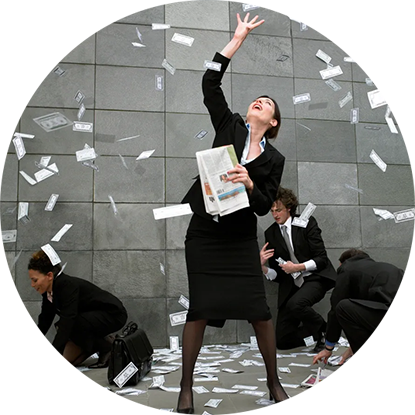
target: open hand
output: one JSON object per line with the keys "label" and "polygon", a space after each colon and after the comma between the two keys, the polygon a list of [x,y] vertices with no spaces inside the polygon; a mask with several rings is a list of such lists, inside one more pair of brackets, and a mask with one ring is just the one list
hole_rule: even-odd
{"label": "open hand", "polygon": [[238,24],[234,34],[234,37],[238,39],[243,41],[252,30],[261,25],[264,23],[264,20],[259,20],[261,21],[256,22],[258,18],[258,15],[254,17],[250,22],[249,20],[249,11],[242,22],[239,13],[237,13],[237,20]]}
{"label": "open hand", "polygon": [[268,241],[263,247],[260,252],[261,267],[262,266],[264,266],[269,258],[271,258],[274,254],[274,249],[265,250],[268,244]]}

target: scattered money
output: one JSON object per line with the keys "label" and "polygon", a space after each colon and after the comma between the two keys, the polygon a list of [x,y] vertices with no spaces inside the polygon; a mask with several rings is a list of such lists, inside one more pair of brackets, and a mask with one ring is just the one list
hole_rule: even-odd
{"label": "scattered money", "polygon": [[80,91],[81,90],[78,90],[74,98],[76,102],[80,105],[83,101],[85,98],[85,94]]}
{"label": "scattered money", "polygon": [[298,226],[304,228],[306,228],[308,223],[308,220],[304,220],[300,219],[302,218],[296,217],[292,220],[292,225],[294,226]]}
{"label": "scattered money", "polygon": [[325,81],[326,86],[327,85],[332,89],[335,91],[338,91],[343,88],[336,82],[331,78]]}
{"label": "scattered money", "polygon": [[339,104],[340,108],[342,108],[349,102],[353,99],[351,92],[349,91],[346,95],[345,97],[340,100],[339,99]]}
{"label": "scattered money", "polygon": [[284,388],[297,388],[301,386],[297,384],[293,384],[281,383],[281,386]]}
{"label": "scattered money", "polygon": [[164,384],[165,383],[165,379],[164,375],[159,375],[161,376],[157,376],[153,377],[153,381],[151,385],[147,388],[151,389],[158,388]]}
{"label": "scattered money", "polygon": [[222,371],[233,374],[243,373],[243,371],[241,370],[237,370],[229,368],[223,368]]}
{"label": "scattered money", "polygon": [[186,310],[187,311],[183,311],[175,313],[169,315],[171,326],[175,326],[183,324],[187,323],[186,322],[186,318],[188,311]]}
{"label": "scattered money", "polygon": [[169,29],[171,26],[168,24],[164,24],[152,23],[152,30],[162,30]]}
{"label": "scattered money", "polygon": [[281,62],[285,62],[286,60],[290,58],[290,56],[288,55],[283,54],[277,58],[276,61]]}
{"label": "scattered money", "polygon": [[280,372],[285,373],[291,373],[291,369],[290,371],[289,367],[280,367],[278,368]]}
{"label": "scattered money", "polygon": [[179,350],[179,337],[177,336],[170,336],[170,349],[173,350]]}
{"label": "scattered money", "polygon": [[241,394],[255,396],[264,397],[262,396],[266,395],[266,392],[259,391],[253,390],[243,390],[239,393]]}
{"label": "scattered money", "polygon": [[199,394],[208,393],[209,393],[209,389],[208,391],[204,386],[195,386],[197,387],[192,387],[192,390]]}
{"label": "scattered money", "polygon": [[[61,268],[61,269],[57,275],[55,276],[57,277],[62,274],[67,265],[67,261]],[[96,358],[98,358],[98,356],[99,355],[95,354],[92,356],[91,357],[95,356],[96,355],[95,359]]]}
{"label": "scattered money", "polygon": [[37,184],[37,181],[32,178],[26,173],[23,171],[19,171],[19,172],[25,179],[30,185],[34,185]]}
{"label": "scattered money", "polygon": [[115,204],[113,197],[110,195],[108,195],[111,205],[113,212],[115,216],[118,215],[118,210]]}
{"label": "scattered money", "polygon": [[52,71],[57,75],[60,76],[64,75],[65,71],[66,70],[64,70],[58,66]]}
{"label": "scattered money", "polygon": [[385,119],[392,134],[397,134],[399,133],[394,123],[392,118],[387,116],[385,116]]}
{"label": "scattered money", "polygon": [[47,167],[51,159],[51,156],[42,156],[40,162],[38,163],[35,162],[35,165],[40,168],[44,168]]}
{"label": "scattered money", "polygon": [[289,366],[304,367],[310,367],[310,364],[306,364],[296,363],[292,362],[294,363],[290,363]]}
{"label": "scattered money", "polygon": [[220,72],[221,70],[221,63],[216,62],[208,60],[205,60],[204,63],[204,69],[208,69]]}
{"label": "scattered money", "polygon": [[196,137],[194,138],[201,140],[208,134],[208,132],[204,130],[202,130],[194,136]]}
{"label": "scattered money", "polygon": [[189,301],[185,296],[181,295],[178,301],[185,309],[189,309]]}
{"label": "scattered money", "polygon": [[24,144],[23,139],[20,135],[16,135],[13,139],[12,141],[14,145],[16,152],[16,153],[18,160],[21,160],[24,156],[26,154],[26,150]]}
{"label": "scattered money", "polygon": [[310,202],[309,202],[303,212],[301,213],[300,218],[303,220],[309,220],[309,219],[314,212],[316,208],[316,206]]}
{"label": "scattered money", "polygon": [[254,390],[258,389],[258,386],[241,385],[237,384],[237,385],[232,386],[232,389],[236,389],[240,390],[238,389],[245,390]]}
{"label": "scattered money", "polygon": [[355,124],[359,123],[359,108],[354,108],[350,110],[350,120],[351,124]]}
{"label": "scattered money", "polygon": [[[285,264],[288,262],[284,260],[280,257],[277,260],[277,262],[281,265]],[[301,272],[293,272],[295,273],[291,273],[291,274],[294,279],[300,276],[301,274]]]}
{"label": "scattered money", "polygon": [[14,137],[17,137],[18,136],[22,138],[31,139],[35,138],[35,135],[31,134],[22,133],[18,132],[15,132],[14,135]]}
{"label": "scattered money", "polygon": [[242,4],[242,8],[244,12],[245,12],[259,8],[260,7],[255,5],[249,4]]}
{"label": "scattered money", "polygon": [[73,123],[73,131],[83,132],[87,132],[92,133],[93,131],[93,123],[88,122],[76,121],[74,122]]}
{"label": "scattered money", "polygon": [[222,401],[222,399],[211,399],[203,406],[208,407],[217,408]]}
{"label": "scattered money", "polygon": [[138,42],[132,42],[132,45],[136,47],[146,47],[145,45]]}
{"label": "scattered money", "polygon": [[174,34],[171,40],[174,42],[190,47],[191,47],[194,41],[194,38],[184,35],[178,33],[174,33]]}
{"label": "scattered money", "polygon": [[130,362],[114,379],[114,381],[117,385],[118,387],[122,388],[122,387],[138,370],[138,368],[132,363],[134,362]]}
{"label": "scattered money", "polygon": [[116,391],[114,392],[118,395],[124,395],[137,396],[148,392],[146,391],[133,388],[128,388],[122,390]]}
{"label": "scattered money", "polygon": [[374,109],[384,105],[387,105],[387,103],[383,97],[380,91],[377,89],[378,90],[374,90],[367,93],[370,105],[372,109]]}
{"label": "scattered money", "polygon": [[365,82],[368,86],[374,86],[374,85],[373,81],[369,78],[367,78],[366,77]]}
{"label": "scattered money", "polygon": [[380,218],[385,220],[389,219],[394,219],[395,217],[392,213],[386,210],[381,209],[373,208],[374,213],[379,216],[382,217]]}
{"label": "scattered money", "polygon": [[316,58],[317,57],[327,64],[330,63],[330,62],[332,58],[327,54],[321,50],[319,49],[316,54]]}
{"label": "scattered money", "polygon": [[61,229],[51,240],[51,241],[55,242],[59,242],[62,237],[73,225],[74,224],[65,224]]}
{"label": "scattered money", "polygon": [[57,112],[35,118],[32,120],[34,121],[47,132],[54,131],[72,124],[72,122],[65,116],[58,112]]}
{"label": "scattered money", "polygon": [[228,389],[216,387],[215,386],[212,390],[213,393],[230,393],[230,394],[234,393],[238,393],[238,390],[234,389]]}
{"label": "scattered money", "polygon": [[141,43],[142,41],[143,43],[142,35],[139,30],[137,26],[136,29],[137,36]]}
{"label": "scattered money", "polygon": [[387,168],[387,164],[382,160],[374,150],[372,150],[370,154],[370,157],[375,164],[384,172],[385,172]]}
{"label": "scattered money", "polygon": [[165,58],[162,62],[162,66],[170,73],[172,74],[170,75],[174,75],[175,71],[175,69]]}
{"label": "scattered money", "polygon": [[2,231],[2,237],[3,243],[11,243],[16,242],[17,232],[17,230],[4,230],[6,231]]}
{"label": "scattered money", "polygon": [[265,398],[261,398],[254,402],[260,405],[266,406],[274,404],[274,401],[273,400],[269,400]]}
{"label": "scattered money", "polygon": [[300,22],[300,31],[306,31],[308,30],[308,26],[304,23]]}
{"label": "scattered money", "polygon": [[319,71],[321,76],[323,80],[325,80],[329,78],[343,74],[343,72],[340,66],[334,66],[336,67],[329,68]]}
{"label": "scattered money", "polygon": [[124,167],[124,168],[128,170],[129,169],[127,164],[126,163],[125,159],[124,158],[120,153],[119,156]]}
{"label": "scattered money", "polygon": [[164,77],[161,75],[157,75],[156,73],[155,78],[155,89],[159,91],[163,91],[164,89]]}
{"label": "scattered money", "polygon": [[415,208],[412,208],[408,209],[396,212],[393,213],[395,223],[399,223],[415,219]]}
{"label": "scattered money", "polygon": [[41,248],[46,254],[49,258],[53,266],[61,262],[61,261],[58,255],[51,245],[49,244],[47,244],[41,247]]}
{"label": "scattered money", "polygon": [[58,167],[57,167],[56,163],[55,163],[45,168],[44,168],[34,174],[35,178],[36,179],[38,183],[52,176],[56,173],[59,173]]}
{"label": "scattered money", "polygon": [[19,202],[18,209],[18,220],[25,224],[29,222],[30,221],[28,213],[29,209],[29,203],[27,202]]}
{"label": "scattered money", "polygon": [[311,101],[311,98],[309,93],[305,93],[303,94],[297,95],[293,97],[293,101],[294,105],[298,105],[297,104]]}
{"label": "scattered money", "polygon": [[82,103],[77,114],[77,118],[79,122],[83,117],[85,113],[86,109],[83,103]]}
{"label": "scattered money", "polygon": [[363,190],[352,186],[347,184],[345,184],[345,187],[352,190],[356,191],[362,194],[363,194]]}
{"label": "scattered money", "polygon": [[88,161],[83,161],[82,164],[83,165],[91,168],[97,171],[98,173],[99,171],[99,170],[98,166],[93,163],[94,162]]}
{"label": "scattered money", "polygon": [[153,150],[143,151],[136,159],[136,160],[140,160],[149,158],[155,151],[155,149]]}
{"label": "scattered money", "polygon": [[176,205],[153,209],[153,213],[155,220],[164,219],[166,218],[186,215],[193,213],[191,209],[189,204],[180,204]]}
{"label": "scattered money", "polygon": [[77,151],[76,152],[76,156],[77,162],[80,162],[88,160],[92,160],[96,158],[97,156],[95,152],[94,148],[84,148],[84,149]]}
{"label": "scattered money", "polygon": [[313,345],[315,342],[314,338],[312,337],[314,336],[310,336],[305,338],[304,339],[305,345],[308,347]]}
{"label": "scattered money", "polygon": [[196,382],[211,381],[218,381],[218,377],[216,376],[205,376],[207,377],[198,378],[194,378],[195,383]]}
{"label": "scattered money", "polygon": [[137,136],[132,136],[123,138],[116,140],[118,142],[125,141],[140,137],[140,135],[135,135]]}

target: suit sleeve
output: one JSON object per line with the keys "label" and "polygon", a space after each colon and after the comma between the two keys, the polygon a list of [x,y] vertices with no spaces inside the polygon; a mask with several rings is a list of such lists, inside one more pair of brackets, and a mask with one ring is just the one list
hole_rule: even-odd
{"label": "suit sleeve", "polygon": [[230,60],[219,53],[216,53],[213,59],[216,62],[221,63],[221,70],[220,72],[208,69],[205,73],[202,82],[202,88],[204,99],[204,103],[207,108],[211,118],[212,123],[216,132],[222,131],[231,120],[233,115],[229,108],[221,87],[223,76],[229,64]]}
{"label": "suit sleeve", "polygon": [[350,298],[352,293],[351,280],[351,272],[345,271],[340,266],[336,282],[336,285],[333,291],[331,298],[331,309],[328,314],[328,320],[327,325],[326,338],[329,342],[336,343],[341,335],[342,328],[336,316],[336,308],[341,300]]}
{"label": "suit sleeve", "polygon": [[276,197],[278,189],[280,184],[285,162],[285,158],[281,156],[275,159],[271,173],[268,176],[262,186],[258,186],[254,181],[254,186],[251,194],[248,194],[251,209],[259,216],[264,216],[269,212]]}
{"label": "suit sleeve", "polygon": [[38,327],[44,335],[47,333],[51,325],[56,314],[55,308],[52,303],[48,300],[46,294],[44,294],[43,297],[41,309],[41,312],[38,318]]}
{"label": "suit sleeve", "polygon": [[306,228],[306,238],[309,245],[310,251],[312,255],[311,259],[315,262],[317,267],[317,271],[324,269],[328,263],[328,258],[327,254],[321,234],[321,230],[319,227],[315,218],[311,216],[308,224]]}
{"label": "suit sleeve", "polygon": [[69,340],[73,329],[75,320],[78,314],[79,296],[79,286],[74,281],[66,281],[62,282],[58,293],[54,294],[55,295],[59,294],[60,312],[60,318],[57,333],[53,342],[53,345],[62,355],[66,344]]}

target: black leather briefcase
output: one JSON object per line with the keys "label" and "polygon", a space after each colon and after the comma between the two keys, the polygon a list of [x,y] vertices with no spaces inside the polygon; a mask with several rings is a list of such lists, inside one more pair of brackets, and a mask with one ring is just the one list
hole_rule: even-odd
{"label": "black leather briefcase", "polygon": [[108,370],[108,380],[109,384],[115,384],[114,379],[131,361],[139,370],[123,385],[126,386],[136,385],[151,369],[153,358],[153,348],[150,343],[146,334],[142,329],[138,328],[137,324],[133,322],[129,322],[123,330],[122,333],[117,335],[112,345],[111,355]]}

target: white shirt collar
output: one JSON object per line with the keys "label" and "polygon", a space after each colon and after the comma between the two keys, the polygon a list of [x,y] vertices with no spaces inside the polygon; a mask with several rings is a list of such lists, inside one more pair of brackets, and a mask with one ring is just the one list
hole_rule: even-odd
{"label": "white shirt collar", "polygon": [[[250,137],[251,133],[250,129],[250,125],[248,122],[246,125],[248,132],[244,148],[241,159],[241,164],[243,165],[253,160],[254,159],[248,160],[245,158],[248,156],[250,144]],[[264,150],[265,150],[266,140],[265,135],[260,142],[259,145],[260,143],[261,155]]]}
{"label": "white shirt collar", "polygon": [[292,221],[292,217],[290,215],[289,217],[284,224],[278,226],[280,226],[281,233],[282,231],[281,227],[284,226],[288,227],[287,228],[288,233],[291,234]]}

